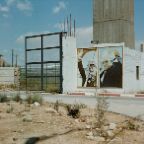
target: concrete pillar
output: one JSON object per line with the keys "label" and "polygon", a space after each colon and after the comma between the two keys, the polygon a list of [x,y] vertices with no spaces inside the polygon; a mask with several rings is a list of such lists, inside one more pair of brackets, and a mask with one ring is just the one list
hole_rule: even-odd
{"label": "concrete pillar", "polygon": [[134,39],[134,0],[93,0],[93,39],[95,42],[104,43],[119,43],[124,42],[126,46],[126,47],[135,48]]}

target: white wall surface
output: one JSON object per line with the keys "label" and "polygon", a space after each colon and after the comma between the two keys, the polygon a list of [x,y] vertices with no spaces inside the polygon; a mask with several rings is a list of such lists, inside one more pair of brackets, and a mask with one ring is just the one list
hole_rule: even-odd
{"label": "white wall surface", "polygon": [[144,91],[144,52],[142,52],[141,57],[140,66],[141,64],[140,71],[140,85],[141,91]]}
{"label": "white wall surface", "polygon": [[[123,85],[124,83],[124,88],[125,92],[131,92],[129,93],[136,92],[144,91],[144,53],[136,50],[128,49],[130,48],[125,48],[124,51],[124,81]],[[139,66],[139,80],[136,79],[136,66]]]}
{"label": "white wall surface", "polygon": [[63,72],[63,93],[71,92],[75,92],[77,88],[77,59],[76,38],[71,36],[71,37],[69,36],[65,36],[67,37],[63,37],[63,68],[62,66]]}
{"label": "white wall surface", "polygon": [[136,88],[136,56],[135,51],[127,48],[124,48],[124,52],[123,56],[124,58],[123,73],[123,82],[124,92],[135,92]]}

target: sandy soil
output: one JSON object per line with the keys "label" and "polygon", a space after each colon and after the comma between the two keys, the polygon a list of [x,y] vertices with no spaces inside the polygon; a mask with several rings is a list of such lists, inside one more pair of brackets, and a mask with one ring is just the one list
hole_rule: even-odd
{"label": "sandy soil", "polygon": [[[109,142],[98,142],[95,140],[87,139],[86,134],[93,130],[88,127],[93,125],[95,120],[94,113],[94,109],[87,108],[81,109],[81,115],[79,119],[75,119],[67,115],[66,110],[62,107],[60,108],[58,113],[54,112],[49,112],[48,109],[54,105],[46,103],[40,106],[28,105],[24,103],[22,104],[14,102],[10,102],[6,103],[0,103],[0,144],[25,144],[28,138],[36,136],[47,136],[47,138],[38,142],[36,144],[101,144],[105,144]],[[139,130],[133,130],[123,129],[120,133],[110,140],[109,144],[144,144],[144,122],[135,120],[134,123],[139,126]],[[122,127],[123,122],[131,118],[114,113],[108,112],[106,113],[107,123],[115,123],[118,127]],[[53,136],[51,137],[48,138],[48,136]],[[27,120],[24,118],[27,117]]]}

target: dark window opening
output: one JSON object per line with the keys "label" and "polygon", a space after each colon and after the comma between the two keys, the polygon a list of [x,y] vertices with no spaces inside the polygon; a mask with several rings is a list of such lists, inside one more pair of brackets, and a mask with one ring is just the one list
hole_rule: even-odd
{"label": "dark window opening", "polygon": [[139,66],[136,66],[136,79],[139,80]]}

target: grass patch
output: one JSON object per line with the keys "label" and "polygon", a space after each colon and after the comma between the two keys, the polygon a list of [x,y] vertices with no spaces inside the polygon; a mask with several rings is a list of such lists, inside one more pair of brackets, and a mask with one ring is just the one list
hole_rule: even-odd
{"label": "grass patch", "polygon": [[9,100],[9,99],[6,94],[2,93],[0,93],[0,102],[2,103],[10,101]]}
{"label": "grass patch", "polygon": [[45,91],[51,93],[60,93],[60,88],[58,86],[54,85],[48,85]]}

